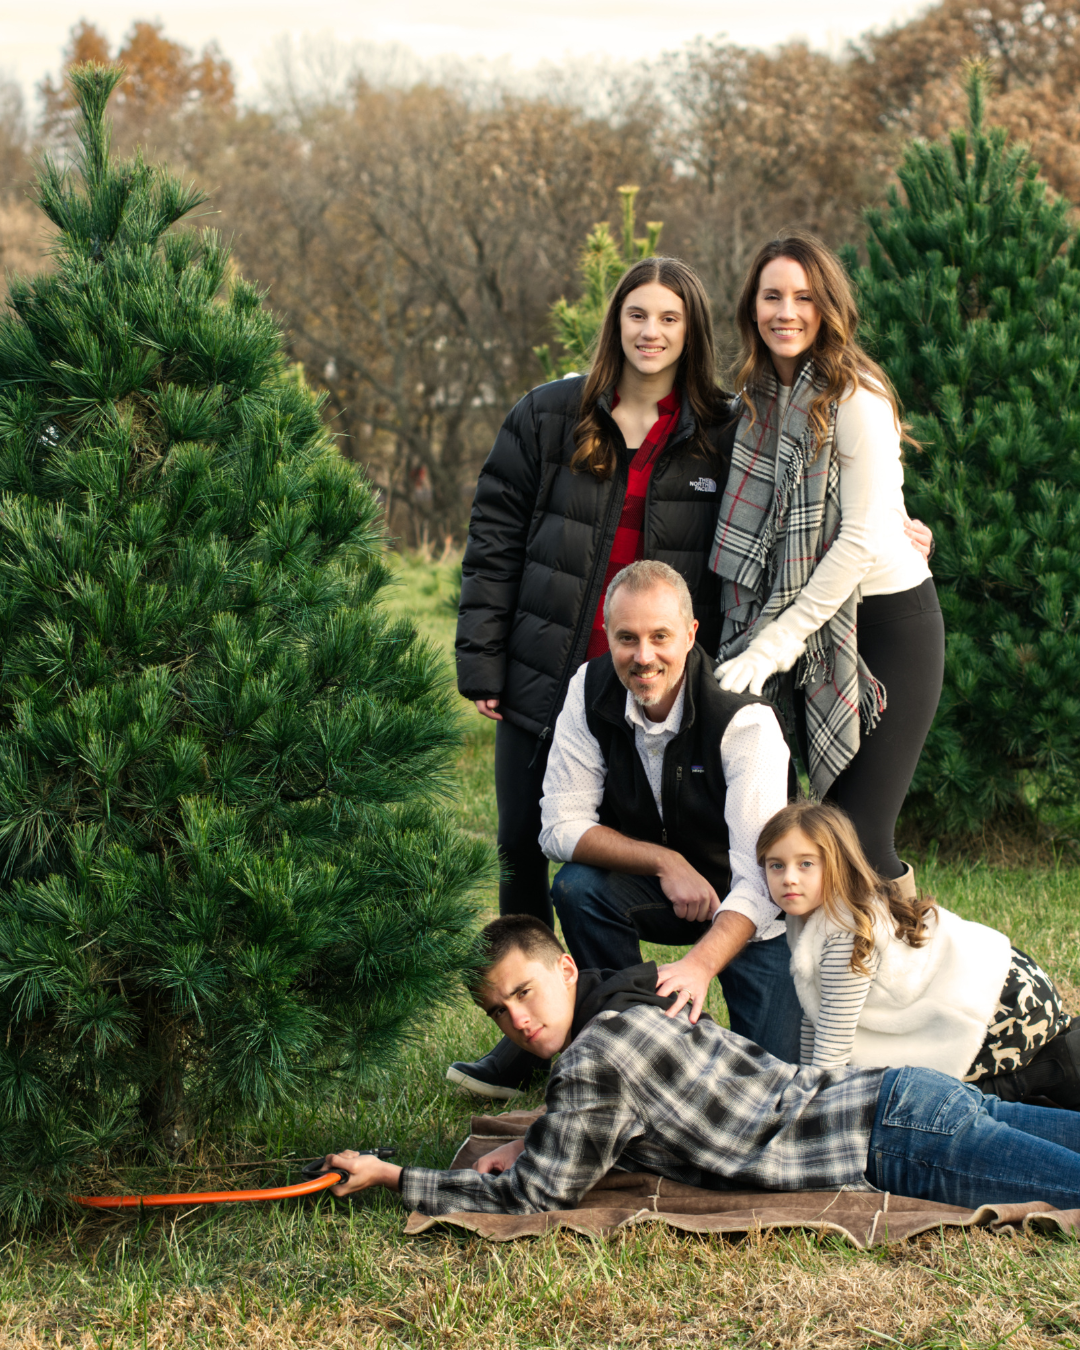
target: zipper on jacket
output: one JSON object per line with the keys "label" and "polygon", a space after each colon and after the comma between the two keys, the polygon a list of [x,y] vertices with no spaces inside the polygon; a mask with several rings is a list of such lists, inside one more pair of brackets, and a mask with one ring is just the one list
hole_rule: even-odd
{"label": "zipper on jacket", "polygon": [[543,743],[547,740],[551,733],[551,726],[547,725],[540,732],[538,738],[537,746],[530,760],[528,767],[530,770],[534,767],[539,756]]}
{"label": "zipper on jacket", "polygon": [[[685,733],[692,727],[697,715],[690,690],[690,675],[684,668],[684,706],[682,724],[672,741],[665,747],[661,784],[662,830],[662,843],[667,844],[667,826],[670,821],[672,833],[678,836],[679,828],[681,787],[683,780],[683,764],[675,765],[674,790],[670,791],[671,778],[668,765],[668,756],[674,746],[681,742]],[[686,664],[691,664],[689,655]]]}
{"label": "zipper on jacket", "polygon": [[643,510],[643,558],[650,558],[650,512],[652,501],[654,479],[663,471],[665,456],[690,439],[690,434],[686,433],[674,440],[667,442],[647,482],[645,503]]}
{"label": "zipper on jacket", "polygon": [[[594,562],[593,572],[588,584],[586,599],[576,623],[567,666],[559,685],[552,705],[553,709],[561,707],[568,685],[580,662],[575,663],[575,652],[579,644],[583,624],[588,623],[590,633],[592,622],[600,597],[600,592],[614,540],[614,530],[611,526],[616,496],[614,490],[609,497],[601,539],[601,551],[603,555],[603,570]],[[623,501],[628,481],[628,466],[620,462],[617,477],[623,477]],[[549,721],[540,734],[540,743],[551,734],[551,718],[549,714]],[[606,549],[602,546],[611,534]],[[599,588],[596,583],[598,575],[600,579]]]}
{"label": "zipper on jacket", "polygon": [[662,825],[661,836],[662,844],[666,847],[668,840],[667,822],[672,818],[672,831],[677,834],[678,820],[678,800],[682,782],[683,772],[682,764],[675,767],[675,792],[669,796],[664,790],[665,780],[670,784],[670,778],[666,770],[667,749],[665,751],[665,768],[662,773],[661,790],[661,805],[664,810],[662,817]]}
{"label": "zipper on jacket", "polygon": [[[574,654],[580,641],[582,624],[586,622],[591,626],[600,597],[596,581],[599,574],[601,587],[613,544],[615,531],[611,528],[615,496],[614,491],[609,499],[601,541],[601,546],[610,533],[610,541],[606,549],[601,548],[604,555],[603,571],[595,564],[589,583],[586,602],[578,618],[571,644],[569,659],[552,704],[552,710],[561,707],[568,685],[580,662],[575,665]],[[649,510],[655,469],[647,485],[643,531],[643,549],[645,558],[649,556]],[[530,762],[530,769],[534,766],[543,742],[553,733],[551,714],[547,723],[540,733],[537,748]],[[623,476],[623,502],[628,481],[629,455],[623,439],[625,462],[620,461],[616,477]],[[673,449],[690,439],[694,427],[666,444],[660,461]],[[615,426],[621,438],[621,431],[608,411],[605,415]],[[662,465],[658,461],[657,470]]]}

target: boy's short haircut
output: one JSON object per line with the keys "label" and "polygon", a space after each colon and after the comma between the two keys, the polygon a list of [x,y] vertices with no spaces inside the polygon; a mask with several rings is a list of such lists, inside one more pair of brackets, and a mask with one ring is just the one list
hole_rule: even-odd
{"label": "boy's short haircut", "polygon": [[564,953],[564,949],[551,929],[537,917],[524,914],[503,915],[485,925],[481,934],[482,960],[467,982],[470,993],[475,997],[491,970],[511,951],[518,950],[528,959],[538,959],[549,967],[553,966]]}

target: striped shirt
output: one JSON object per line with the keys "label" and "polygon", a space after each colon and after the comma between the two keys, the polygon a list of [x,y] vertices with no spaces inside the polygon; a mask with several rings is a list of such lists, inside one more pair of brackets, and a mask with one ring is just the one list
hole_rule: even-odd
{"label": "striped shirt", "polygon": [[[644,556],[644,521],[647,492],[653,469],[678,421],[681,404],[679,391],[676,387],[668,396],[658,402],[658,418],[639,448],[633,452],[622,510],[609,557],[599,604],[595,615],[586,654],[587,661],[608,652],[608,644],[603,618],[603,607],[608,585],[618,571]],[[617,389],[612,398],[612,409],[619,405]]]}
{"label": "striped shirt", "polygon": [[512,1167],[499,1174],[481,1174],[469,1169],[437,1171],[408,1167],[401,1172],[400,1191],[408,1207],[433,1216],[457,1211],[538,1212],[570,1208],[612,1168],[649,1172],[689,1185],[782,1191],[851,1189],[873,1191],[865,1175],[871,1133],[884,1069],[851,1068],[824,1070],[789,1065],[704,1016],[692,1027],[685,1010],[673,1019],[657,1006],[636,1005],[623,1012],[605,1010],[592,1019],[557,1062],[547,1085],[546,1112],[527,1130],[524,1149]]}
{"label": "striped shirt", "polygon": [[[848,931],[837,930],[829,933],[824,942],[820,971],[821,981],[821,1003],[816,1027],[804,1013],[801,1024],[800,1063],[818,1068],[842,1067],[849,1063],[853,1050],[856,1028],[880,960],[879,951],[871,950],[866,962],[872,974],[864,975],[852,971],[850,965],[855,935]],[[788,916],[789,931],[797,924],[793,939],[801,929],[803,919]]]}

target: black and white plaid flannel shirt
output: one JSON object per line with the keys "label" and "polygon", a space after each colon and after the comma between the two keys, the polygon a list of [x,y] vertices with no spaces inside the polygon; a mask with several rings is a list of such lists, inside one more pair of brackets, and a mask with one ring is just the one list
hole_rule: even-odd
{"label": "black and white plaid flannel shirt", "polygon": [[523,1152],[512,1167],[499,1175],[482,1175],[470,1169],[450,1171],[404,1168],[399,1189],[407,1206],[430,1215],[459,1211],[536,1212],[569,1208],[612,1167],[652,1172],[678,1182],[731,1189],[805,1190],[874,1189],[866,1179],[867,1153],[884,1069],[816,1069],[787,1064],[705,1016],[693,1027],[685,1013],[670,1019],[660,1007],[636,1005],[624,1012],[600,1012],[560,1057],[549,1080],[545,1113],[528,1129]]}

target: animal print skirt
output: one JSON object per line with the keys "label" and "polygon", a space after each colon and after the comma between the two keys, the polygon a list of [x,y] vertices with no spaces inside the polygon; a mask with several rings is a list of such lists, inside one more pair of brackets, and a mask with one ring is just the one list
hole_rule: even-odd
{"label": "animal print skirt", "polygon": [[1027,1065],[1044,1045],[1067,1028],[1072,1020],[1063,1007],[1060,994],[1048,975],[1025,953],[1013,947],[1011,964],[982,1048],[962,1081],[974,1082],[986,1076],[1015,1071]]}

